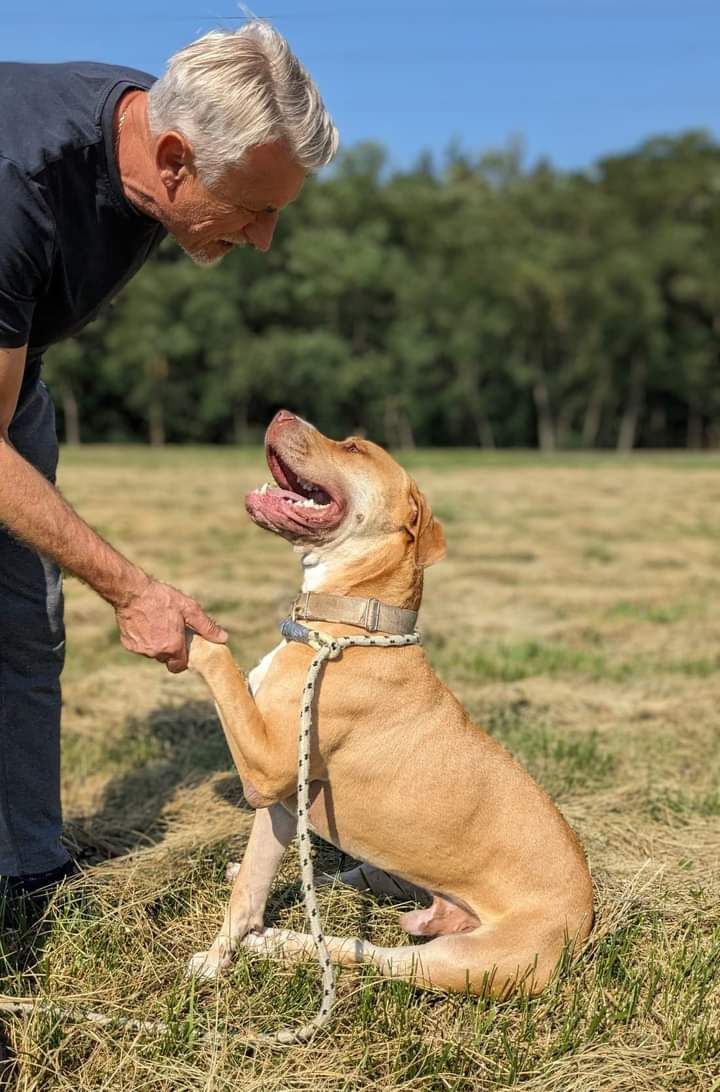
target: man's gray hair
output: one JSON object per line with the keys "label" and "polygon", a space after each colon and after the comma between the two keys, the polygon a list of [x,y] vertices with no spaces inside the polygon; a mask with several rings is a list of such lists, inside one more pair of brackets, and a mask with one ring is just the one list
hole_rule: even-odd
{"label": "man's gray hair", "polygon": [[310,171],[328,164],[337,152],[338,133],[314,83],[284,37],[265,21],[253,19],[235,31],[211,31],[171,57],[165,74],[149,90],[149,125],[154,136],[176,129],[192,143],[198,175],[206,185],[218,181],[228,167],[239,166],[250,147],[281,141],[286,142],[299,165]]}

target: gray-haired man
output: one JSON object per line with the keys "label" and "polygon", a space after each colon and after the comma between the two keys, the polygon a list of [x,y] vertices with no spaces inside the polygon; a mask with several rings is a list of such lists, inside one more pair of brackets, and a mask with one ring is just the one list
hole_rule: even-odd
{"label": "gray-haired man", "polygon": [[312,82],[282,37],[265,23],[250,22],[238,32],[212,32],[174,56],[162,80],[131,69],[84,63],[60,65],[0,64],[0,522],[8,532],[0,531],[0,875],[12,878],[13,889],[33,891],[58,881],[72,868],[60,838],[59,760],[60,678],[64,652],[61,568],[74,573],[114,606],[123,645],[131,651],[160,660],[174,673],[187,667],[186,626],[219,643],[227,634],[191,599],[140,570],[94,532],[54,489],[57,452],[52,404],[40,377],[43,350],[82,328],[141,266],[169,231],[196,263],[213,264],[237,244],[268,250],[280,210],[297,196],[307,172],[330,161],[336,151],[337,133]]}

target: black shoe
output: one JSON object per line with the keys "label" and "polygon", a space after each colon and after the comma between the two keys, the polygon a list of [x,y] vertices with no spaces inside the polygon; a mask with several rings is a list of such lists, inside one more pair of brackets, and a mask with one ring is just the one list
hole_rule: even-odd
{"label": "black shoe", "polygon": [[62,883],[81,873],[74,860],[70,859],[58,867],[44,872],[13,876],[0,876],[0,977],[9,970],[22,971],[28,970],[38,962],[42,955],[50,924],[45,918],[45,913],[52,898]]}
{"label": "black shoe", "polygon": [[2,886],[6,898],[18,898],[24,896],[48,898],[61,883],[79,874],[80,870],[72,858],[53,869],[42,872],[13,876],[2,877]]}
{"label": "black shoe", "polygon": [[[44,873],[28,873],[23,876],[0,876],[0,932],[5,940],[14,935],[20,946],[15,955],[25,963],[27,954],[22,957],[22,951],[43,947],[43,938],[37,935],[37,930],[43,931],[43,919],[50,901],[62,883],[80,874],[80,869],[71,858],[56,868],[50,868]],[[4,941],[1,947],[4,952]]]}

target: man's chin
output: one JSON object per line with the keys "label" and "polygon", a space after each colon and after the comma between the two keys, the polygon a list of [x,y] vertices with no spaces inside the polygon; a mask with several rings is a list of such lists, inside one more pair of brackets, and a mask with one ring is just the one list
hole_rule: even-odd
{"label": "man's chin", "polygon": [[212,243],[210,247],[206,246],[188,246],[175,236],[173,236],[184,252],[196,265],[208,268],[219,264],[232,250],[249,245],[246,241],[239,240],[228,246]]}
{"label": "man's chin", "polygon": [[218,265],[226,255],[223,253],[212,253],[203,249],[189,249],[180,244],[182,249],[192,261],[195,265],[208,268]]}

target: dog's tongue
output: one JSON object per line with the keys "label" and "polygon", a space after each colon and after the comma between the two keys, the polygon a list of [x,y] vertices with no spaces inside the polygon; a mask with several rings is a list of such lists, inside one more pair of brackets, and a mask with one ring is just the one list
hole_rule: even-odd
{"label": "dog's tongue", "polygon": [[282,486],[267,482],[248,493],[245,499],[246,507],[253,520],[273,530],[289,530],[296,533],[332,528],[339,523],[344,513],[344,505],[319,487],[308,487],[308,494],[286,487],[294,485],[294,481],[288,481]]}

